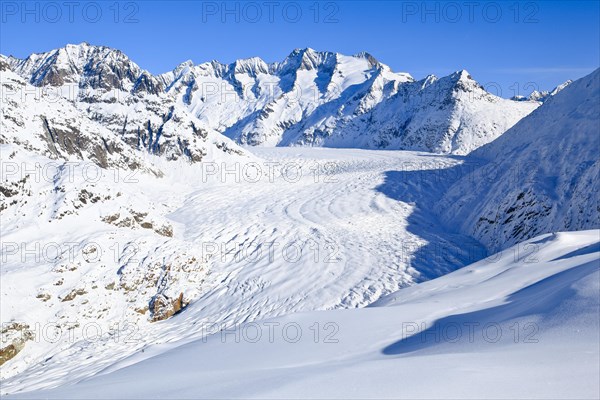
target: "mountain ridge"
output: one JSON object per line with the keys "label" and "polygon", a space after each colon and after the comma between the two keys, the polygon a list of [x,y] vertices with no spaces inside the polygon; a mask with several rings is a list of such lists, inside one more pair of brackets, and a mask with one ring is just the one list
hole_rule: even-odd
{"label": "mountain ridge", "polygon": [[446,223],[460,227],[461,231],[478,240],[491,250],[499,250],[541,233],[556,231],[600,228],[600,202],[595,194],[600,190],[600,162],[597,157],[600,146],[600,67],[590,74],[570,84],[494,141],[475,150],[470,156],[485,161],[484,165],[462,178],[452,186],[436,207]]}
{"label": "mountain ridge", "polygon": [[[535,101],[515,102],[497,97],[489,93],[463,69],[441,78],[431,75],[417,82],[409,73],[395,72],[365,51],[351,56],[308,48],[294,50],[281,62],[267,63],[258,57],[237,60],[228,64],[213,61],[197,64],[187,60],[166,73],[154,75],[141,68],[120,50],[83,43],[78,45],[70,45],[44,53],[35,53],[24,59],[5,58],[12,69],[34,86],[75,87],[76,94],[73,100],[83,103],[105,103],[112,100],[106,93],[112,91],[153,103],[176,105],[198,119],[202,128],[216,131],[243,145],[349,147],[414,150],[444,153],[465,154],[497,137],[541,103]],[[161,114],[170,114],[164,105]],[[136,129],[145,129],[141,120]],[[105,112],[97,109],[96,114]]]}

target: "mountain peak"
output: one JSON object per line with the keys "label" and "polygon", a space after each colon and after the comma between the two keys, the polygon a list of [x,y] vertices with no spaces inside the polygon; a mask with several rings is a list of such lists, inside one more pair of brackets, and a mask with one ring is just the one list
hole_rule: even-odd
{"label": "mountain peak", "polygon": [[127,58],[128,58],[123,52],[117,49],[102,45],[94,45],[84,41],[78,44],[67,44],[61,48],[57,49],[58,52],[63,51],[71,55],[79,55],[83,57],[88,57],[92,54],[100,53],[101,54],[107,54],[111,53],[118,54]]}
{"label": "mountain peak", "polygon": [[[82,42],[78,44],[67,44],[60,48],[43,53],[35,53],[24,59],[10,59],[11,68],[20,75],[27,78],[31,84],[38,86],[46,85],[55,86],[61,86],[67,84],[75,84],[82,88],[86,87],[107,90],[116,89],[129,91],[135,88],[156,93],[160,90],[160,84],[151,81],[156,80],[153,75],[143,70],[120,50],[100,45],[92,45],[87,42]],[[140,86],[140,79],[146,83]],[[147,90],[143,88],[152,88]]]}
{"label": "mountain peak", "polygon": [[359,58],[361,58],[367,60],[372,67],[388,67],[380,63],[374,56],[369,53],[365,51],[363,51],[354,55],[354,57]]}
{"label": "mountain peak", "polygon": [[84,41],[77,44],[71,43],[66,44],[63,48],[78,48],[97,47],[106,47],[104,46],[95,46],[90,44],[89,42]]}
{"label": "mountain peak", "polygon": [[511,98],[511,100],[518,101],[536,101],[542,103],[559,93],[573,82],[572,80],[567,80],[550,91],[546,90],[542,91],[536,90],[532,91],[529,96],[518,95]]}
{"label": "mountain peak", "polygon": [[194,64],[192,60],[189,59],[179,64],[176,68],[177,69],[190,68],[194,66]]}
{"label": "mountain peak", "polygon": [[245,73],[251,76],[255,76],[259,73],[268,73],[269,68],[265,61],[258,57],[249,57],[251,58],[240,59],[236,61],[230,65],[234,73]]}
{"label": "mountain peak", "polygon": [[421,90],[429,86],[434,83],[438,80],[438,77],[436,75],[432,74],[431,74],[427,76],[422,80]]}
{"label": "mountain peak", "polygon": [[298,56],[301,55],[301,56],[308,53],[309,55],[312,54],[316,53],[318,52],[309,47],[304,47],[306,48],[297,48],[292,51],[289,56],[292,57]]}
{"label": "mountain peak", "polygon": [[450,75],[458,81],[460,81],[473,80],[473,79],[467,70],[464,69],[457,71]]}
{"label": "mountain peak", "polygon": [[296,49],[290,53],[290,55],[280,64],[278,64],[279,69],[284,73],[297,70],[309,70],[318,69],[320,65],[326,65],[331,66],[330,64],[335,63],[337,58],[337,54],[330,52],[319,52],[309,47],[301,49]]}

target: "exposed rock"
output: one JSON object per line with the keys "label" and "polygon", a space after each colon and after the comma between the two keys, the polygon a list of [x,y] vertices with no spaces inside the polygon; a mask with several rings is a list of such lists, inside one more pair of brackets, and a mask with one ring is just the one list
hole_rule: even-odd
{"label": "exposed rock", "polygon": [[109,215],[102,218],[102,221],[110,224],[114,224],[120,217],[120,214],[118,213],[114,213],[116,214]]}
{"label": "exposed rock", "polygon": [[12,342],[7,346],[0,348],[0,366],[16,356],[25,346],[26,342],[34,339],[34,333],[29,330],[29,325],[22,323],[14,322],[2,327],[0,334],[2,338],[2,343]]}
{"label": "exposed rock", "polygon": [[157,229],[155,229],[155,232],[163,236],[168,237],[173,237],[173,228],[169,225],[166,224],[161,227]]}
{"label": "exposed rock", "polygon": [[143,220],[148,214],[149,213],[143,212],[136,212],[132,210],[130,211],[134,219],[137,223],[141,223]]}
{"label": "exposed rock", "polygon": [[51,297],[51,295],[47,293],[40,293],[35,297],[38,299],[39,299],[44,302],[48,301]]}
{"label": "exposed rock", "polygon": [[147,311],[148,313],[149,308],[147,305],[146,307],[136,308],[134,309],[135,311],[136,312],[143,315],[144,313],[145,315]]}
{"label": "exposed rock", "polygon": [[139,225],[143,228],[146,229],[152,229],[153,227],[152,223],[147,222],[143,222]]}
{"label": "exposed rock", "polygon": [[149,306],[151,311],[151,321],[154,322],[164,320],[169,318],[181,311],[185,306],[183,300],[183,292],[178,297],[174,299],[170,299],[162,294],[157,294],[151,301]]}
{"label": "exposed rock", "polygon": [[72,301],[75,297],[85,295],[83,294],[87,294],[87,291],[84,289],[75,289],[72,291],[64,297],[63,297],[61,301],[64,302],[68,301]]}

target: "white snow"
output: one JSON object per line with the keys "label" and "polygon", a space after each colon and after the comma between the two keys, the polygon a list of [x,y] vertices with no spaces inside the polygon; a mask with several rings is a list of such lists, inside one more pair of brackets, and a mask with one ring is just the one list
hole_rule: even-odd
{"label": "white snow", "polygon": [[[58,87],[78,100],[82,109],[94,116],[101,114],[115,132],[122,128],[124,122],[117,117],[133,107],[131,103],[144,100],[137,108],[161,109],[164,115],[172,104],[180,114],[189,114],[200,121],[202,128],[221,133],[239,143],[261,146],[321,146],[330,147],[415,150],[441,153],[466,154],[497,137],[541,104],[537,101],[514,101],[500,98],[489,93],[463,70],[439,79],[432,77],[416,82],[409,74],[393,72],[366,52],[351,56],[309,49],[296,49],[280,63],[268,64],[256,57],[223,64],[215,61],[194,65],[187,60],[172,71],[154,77],[117,50],[83,43],[40,54],[35,54],[23,60],[7,58],[12,69],[34,85]],[[129,126],[141,126],[149,118],[146,110],[128,122]],[[118,110],[111,110],[107,104],[117,92]],[[161,115],[155,112],[150,118],[154,124]],[[92,107],[84,94],[94,96]]]}
{"label": "white snow", "polygon": [[[18,244],[8,249],[2,268],[2,296],[11,300],[1,304],[3,320],[43,326],[57,323],[64,332],[76,321],[75,340],[65,333],[54,344],[43,339],[27,342],[22,352],[2,368],[4,392],[53,386],[64,379],[76,380],[89,376],[151,343],[161,343],[204,335],[203,324],[214,323],[227,327],[243,322],[301,311],[362,307],[406,285],[444,274],[469,263],[484,252],[475,241],[435,227],[435,217],[412,201],[398,201],[388,193],[387,171],[416,172],[436,168],[440,171],[460,164],[459,160],[422,153],[364,150],[279,148],[257,150],[258,158],[237,163],[220,161],[191,164],[153,160],[155,168],[165,172],[162,178],[138,172],[133,182],[115,182],[110,170],[97,183],[83,180],[85,164],[74,163],[72,174],[66,170],[49,180],[41,179],[29,183],[35,202],[25,195],[18,205],[18,217],[3,219],[3,244]],[[182,293],[188,306],[182,314],[164,322],[150,323],[147,309],[151,297],[162,293],[173,299]],[[100,340],[87,341],[83,329],[93,322],[106,334],[114,324],[127,322],[136,327],[140,340],[133,343],[114,342],[108,334]],[[62,258],[30,256],[26,250],[37,243],[53,255],[52,243],[59,244],[64,253]],[[429,188],[440,183],[415,180],[424,188],[413,192],[413,200],[426,202],[437,193]],[[50,161],[17,150],[14,163],[38,161],[42,166]],[[98,202],[82,204],[78,199],[83,188],[99,198]],[[173,227],[173,239],[156,234],[153,230],[166,225]],[[113,226],[137,214],[148,214],[129,226]],[[81,289],[87,292],[70,301],[62,301],[70,292]],[[89,258],[83,251],[95,247],[102,256]],[[66,251],[68,243],[76,243],[73,258]],[[4,145],[1,152],[8,155],[15,146]],[[152,222],[153,229],[143,229],[143,222]],[[158,278],[167,280],[163,287],[154,282]],[[103,222],[118,214],[115,223]],[[38,295],[51,296],[46,302],[39,299]],[[75,360],[88,364],[84,369]],[[105,289],[113,283],[117,289]],[[261,173],[257,181],[256,166]]]}
{"label": "white snow", "polygon": [[93,378],[51,390],[26,393],[9,398],[379,398],[595,398],[600,395],[599,322],[600,230],[541,235],[495,256],[434,280],[403,289],[368,308],[294,314],[248,324],[179,346],[164,346],[151,352],[137,354],[112,366]]}
{"label": "white snow", "polygon": [[572,83],[546,101],[542,106],[520,121],[495,141],[474,151],[470,156],[483,160],[483,166],[466,175],[452,186],[437,206],[443,221],[450,225],[459,227],[462,232],[479,240],[489,249],[499,250],[541,233],[563,230],[576,230],[596,228],[600,226],[600,206],[598,194],[600,189],[600,68],[592,73]]}
{"label": "white snow", "polygon": [[[0,186],[2,225],[0,281],[2,358],[11,344],[21,350],[0,367],[1,395],[18,398],[417,398],[599,398],[599,279],[600,231],[556,232],[598,228],[598,104],[600,70],[553,92],[544,102],[503,100],[488,93],[465,71],[415,82],[409,74],[395,73],[366,53],[350,56],[307,49],[295,50],[281,63],[268,64],[255,57],[230,64],[185,62],[170,73],[152,77],[116,49],[80,44],[19,60],[1,56]],[[476,240],[501,253],[484,259],[487,250]]]}

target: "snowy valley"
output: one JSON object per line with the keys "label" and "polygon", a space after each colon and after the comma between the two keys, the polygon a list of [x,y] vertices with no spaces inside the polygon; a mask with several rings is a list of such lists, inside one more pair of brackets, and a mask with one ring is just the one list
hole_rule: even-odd
{"label": "snowy valley", "polygon": [[349,398],[480,397],[590,398],[599,397],[600,268],[600,71],[528,98],[503,99],[490,93],[464,70],[439,78],[432,75],[420,80],[392,70],[366,52],[351,56],[308,49],[295,50],[281,62],[267,63],[257,57],[226,64],[185,62],[166,74],[154,75],[142,69],[119,50],[83,43],[25,57],[0,56],[1,105],[0,146],[1,153],[0,212],[2,228],[0,390],[8,398]]}

